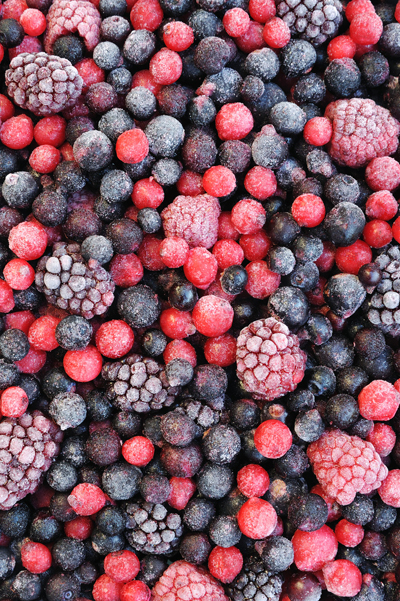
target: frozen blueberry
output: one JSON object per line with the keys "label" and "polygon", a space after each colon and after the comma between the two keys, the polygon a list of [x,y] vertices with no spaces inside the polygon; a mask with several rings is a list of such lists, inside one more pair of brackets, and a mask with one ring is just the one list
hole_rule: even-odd
{"label": "frozen blueberry", "polygon": [[67,350],[82,350],[89,344],[92,334],[93,329],[89,321],[82,317],[77,315],[72,315],[62,319],[56,327],[55,336],[58,343],[61,347]]}
{"label": "frozen blueberry", "polygon": [[69,392],[58,394],[54,397],[49,406],[49,413],[62,430],[69,428],[73,428],[81,424],[86,419],[86,406],[82,397],[77,394]]}
{"label": "frozen blueberry", "polygon": [[211,463],[206,463],[198,475],[198,490],[206,499],[222,499],[229,491],[233,485],[234,477],[233,471],[226,466],[218,465]]}
{"label": "frozen blueberry", "polygon": [[353,59],[345,57],[347,58],[334,59],[331,61],[324,73],[324,81],[329,92],[330,92],[337,97],[342,98],[351,97],[361,85],[361,73],[356,63]]}
{"label": "frozen blueberry", "polygon": [[108,41],[104,41],[99,43],[94,49],[93,54],[93,59],[97,66],[105,70],[110,71],[118,66],[120,59],[120,50],[117,45],[112,42]]}
{"label": "frozen blueberry", "polygon": [[178,181],[182,173],[182,167],[181,163],[173,159],[165,158],[161,158],[155,163],[152,168],[151,173],[156,182],[163,186],[170,186],[175,185]]}
{"label": "frozen blueberry", "polygon": [[34,177],[28,172],[21,171],[19,172],[10,173],[6,176],[1,188],[1,192],[4,199],[9,207],[25,209],[29,208],[39,192],[39,187]]}
{"label": "frozen blueberry", "polygon": [[50,487],[59,492],[66,492],[72,489],[77,482],[77,478],[78,478],[76,470],[73,465],[72,465],[66,461],[57,460],[50,468],[46,475],[47,481]]}
{"label": "frozen blueberry", "polygon": [[131,29],[129,22],[124,18],[118,15],[113,15],[102,20],[101,27],[100,26],[101,38],[103,40],[110,41],[118,45],[122,44],[126,39],[130,33]]}
{"label": "frozen blueberry", "polygon": [[83,241],[81,247],[81,253],[83,257],[86,261],[93,259],[97,261],[102,265],[108,263],[112,258],[114,253],[111,241],[107,238],[103,236],[96,235],[90,236]]}
{"label": "frozen blueberry", "polygon": [[270,112],[270,120],[271,122],[279,133],[285,136],[292,136],[301,133],[306,122],[306,116],[303,110],[296,104],[289,102],[281,102],[273,106]]}
{"label": "frozen blueberry", "polygon": [[138,493],[139,489],[140,480],[142,476],[141,471],[135,466],[130,465],[126,462],[117,462],[105,468],[102,475],[102,485],[104,492],[110,496],[114,501],[128,500],[136,494]]}
{"label": "frozen blueberry", "polygon": [[261,558],[264,565],[268,570],[274,573],[282,572],[288,569],[294,560],[293,544],[286,538],[282,536],[269,536],[267,539],[262,551]]}
{"label": "frozen blueberry", "polygon": [[133,116],[135,118],[139,120],[147,120],[152,116],[156,108],[156,99],[152,91],[142,86],[137,86],[130,91],[125,98],[125,105],[127,109]]}
{"label": "frozen blueberry", "polygon": [[281,64],[282,70],[285,76],[290,78],[293,77],[297,77],[306,73],[314,64],[316,62],[317,56],[315,49],[310,43],[304,40],[292,40],[281,50]]}
{"label": "frozen blueberry", "polygon": [[23,359],[28,354],[30,347],[28,338],[21,329],[7,329],[0,337],[0,351],[3,358],[9,361],[18,361]]}

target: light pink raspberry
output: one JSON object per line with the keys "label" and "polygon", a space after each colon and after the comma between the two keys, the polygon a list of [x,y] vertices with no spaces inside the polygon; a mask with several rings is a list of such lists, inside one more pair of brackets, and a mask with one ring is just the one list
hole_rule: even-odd
{"label": "light pink raspberry", "polygon": [[152,593],[152,601],[229,601],[222,587],[211,575],[205,568],[201,567],[195,566],[185,561],[179,560],[170,565],[153,588]]}
{"label": "light pink raspberry", "polygon": [[72,33],[77,32],[84,40],[85,45],[88,51],[92,51],[99,42],[100,36],[101,17],[99,12],[95,6],[89,1],[85,0],[55,0],[51,6],[47,14],[47,28],[44,40],[45,51],[51,55],[54,44],[59,37]]}
{"label": "light pink raspberry", "polygon": [[177,196],[172,203],[162,211],[161,215],[163,222],[164,230],[166,238],[175,236],[184,239],[191,248],[199,247],[210,248],[217,242],[218,232],[218,218],[222,209],[217,199],[206,194],[192,197],[188,196]]}

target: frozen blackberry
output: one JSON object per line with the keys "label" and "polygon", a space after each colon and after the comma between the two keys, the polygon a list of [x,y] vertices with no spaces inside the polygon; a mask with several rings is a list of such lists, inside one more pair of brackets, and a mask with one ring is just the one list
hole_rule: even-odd
{"label": "frozen blackberry", "polygon": [[283,0],[277,4],[277,15],[283,19],[285,23],[289,26],[292,34],[310,42],[316,46],[319,46],[336,35],[343,20],[343,7],[339,0],[321,0],[318,2],[306,0],[296,4],[287,0]]}
{"label": "frozen blackberry", "polygon": [[69,392],[65,392],[56,395],[52,400],[49,406],[49,414],[60,427],[62,431],[68,428],[73,428],[81,424],[86,419],[86,406],[82,397],[77,394]]}
{"label": "frozen blackberry", "polygon": [[[67,59],[57,57],[53,55],[49,55],[44,52],[30,54],[23,52],[10,61],[10,68],[6,71],[5,78],[8,94],[22,109],[27,109],[39,116],[47,116],[58,112],[73,105],[81,93],[83,81],[78,72]],[[23,78],[18,77],[17,73],[24,74]],[[33,84],[29,83],[31,79],[35,80]]]}
{"label": "frozen blackberry", "polygon": [[130,71],[124,67],[120,67],[114,69],[108,74],[107,81],[113,88],[117,94],[127,94],[131,88],[132,80],[132,75]]}
{"label": "frozen blackberry", "polygon": [[62,309],[67,309],[72,313],[81,315],[87,319],[91,319],[95,315],[102,315],[113,302],[115,285],[110,275],[96,260],[92,259],[85,263],[81,254],[79,244],[68,244],[60,242],[55,244],[53,248],[53,253],[51,257],[44,256],[38,263],[35,281],[39,291],[44,292],[49,303],[57,306]]}
{"label": "frozen blackberry", "polygon": [[206,562],[210,553],[212,548],[208,536],[204,533],[197,533],[195,534],[186,534],[183,538],[179,548],[179,552],[184,560],[195,565],[200,565]]}
{"label": "frozen blackberry", "polygon": [[351,202],[339,202],[327,215],[324,220],[323,225],[325,231],[329,239],[337,246],[349,246],[359,239],[365,226],[365,216],[362,210],[357,206]]}
{"label": "frozen blackberry", "polygon": [[211,500],[200,498],[196,498],[190,500],[184,510],[183,521],[186,526],[191,530],[197,532],[206,531],[211,521],[215,514],[215,507]]}
{"label": "frozen blackberry", "polygon": [[309,306],[306,298],[304,294],[300,289],[289,286],[283,286],[277,290],[269,297],[267,307],[268,314],[282,320],[288,327],[295,330],[306,322],[309,314]]}
{"label": "frozen blackberry", "polygon": [[110,71],[118,66],[120,59],[120,50],[117,45],[112,42],[108,41],[104,41],[99,43],[95,48],[93,52],[93,59],[97,66],[104,70]]}
{"label": "frozen blackberry", "polygon": [[23,40],[24,36],[24,31],[21,25],[17,20],[12,18],[3,19],[0,24],[0,43],[6,48],[13,48],[19,46]]}
{"label": "frozen blackberry", "polygon": [[200,448],[197,444],[193,443],[185,447],[178,447],[167,444],[163,445],[160,457],[163,468],[172,476],[180,478],[183,477],[192,477],[199,472],[201,466],[203,461],[203,457]]}
{"label": "frozen blackberry", "polygon": [[400,290],[400,247],[393,245],[375,259],[375,263],[382,272],[382,279],[375,288],[366,305],[366,313],[368,320],[371,325],[379,328],[385,333],[395,334],[399,330],[400,316],[399,305],[400,307],[400,298],[399,294]]}
{"label": "frozen blackberry", "polygon": [[225,269],[222,274],[220,280],[222,289],[225,293],[234,295],[239,294],[244,291],[246,285],[248,280],[247,272],[243,266],[239,265],[232,265]]}
{"label": "frozen blackberry", "polygon": [[240,91],[243,80],[239,73],[235,70],[231,68],[226,67],[219,72],[219,73],[207,76],[202,83],[198,91],[207,95],[219,106],[224,104],[238,101],[240,98]]}
{"label": "frozen blackberry", "polygon": [[8,206],[12,208],[18,208],[25,209],[29,208],[31,204],[36,197],[39,191],[39,187],[34,177],[27,172],[22,171],[20,172],[11,173],[6,176],[1,188],[1,192],[4,199]]}
{"label": "frozen blackberry", "polygon": [[355,524],[361,525],[363,526],[369,523],[373,519],[374,515],[374,507],[372,499],[371,499],[364,495],[357,493],[354,500],[349,504],[342,506],[341,507],[342,516],[349,521]]}
{"label": "frozen blackberry", "polygon": [[188,20],[188,24],[193,30],[196,40],[201,40],[208,37],[214,36],[222,32],[223,28],[222,22],[213,14],[200,9],[193,11]]}
{"label": "frozen blackberry", "polygon": [[67,350],[80,350],[86,348],[90,341],[93,329],[90,323],[82,317],[74,315],[73,316],[69,316],[61,320],[57,326],[55,332],[56,340],[61,347]]}
{"label": "frozen blackberry", "polygon": [[102,115],[98,123],[99,130],[104,134],[114,143],[115,143],[120,135],[126,131],[134,128],[134,122],[126,111],[121,108],[114,108]]}
{"label": "frozen blackberry", "polygon": [[303,531],[310,532],[320,529],[326,522],[328,518],[328,506],[322,497],[316,494],[311,493],[303,495],[293,498],[288,509],[288,518],[294,527]]}
{"label": "frozen blackberry", "polygon": [[127,5],[126,0],[100,0],[99,7],[100,12],[103,17],[107,17],[115,15],[124,15],[127,10]]}
{"label": "frozen blackberry", "polygon": [[99,529],[106,534],[112,536],[116,534],[120,534],[124,531],[126,522],[124,512],[119,508],[115,506],[110,506],[102,508],[96,515],[96,524]]}
{"label": "frozen blackberry", "polygon": [[222,499],[229,491],[233,487],[234,475],[231,469],[223,465],[218,465],[211,463],[206,463],[199,473],[197,487],[198,485],[198,490],[202,496],[208,499]]}
{"label": "frozen blackberry", "polygon": [[118,45],[120,45],[125,41],[129,34],[131,30],[130,24],[126,19],[121,16],[117,15],[113,15],[102,20],[100,31],[102,41],[103,40],[110,41]]}
{"label": "frozen blackberry", "polygon": [[251,556],[245,560],[244,566],[239,574],[227,588],[228,595],[232,601],[243,601],[247,600],[262,601],[278,601],[282,590],[283,579],[277,574],[273,574],[265,568],[261,559]]}
{"label": "frozen blackberry", "polygon": [[156,357],[161,355],[164,351],[167,344],[167,339],[164,333],[160,330],[155,329],[151,331],[151,329],[146,331],[142,339],[142,347],[144,352],[148,355],[152,357]]}
{"label": "frozen blackberry", "polygon": [[155,181],[162,186],[170,186],[175,185],[178,181],[182,173],[182,167],[181,163],[173,159],[162,158],[153,165],[151,173]]}
{"label": "frozen blackberry", "polygon": [[46,475],[46,480],[50,487],[59,492],[66,492],[73,489],[78,479],[77,472],[73,465],[72,465],[66,461],[59,460],[52,465]]}
{"label": "frozen blackberry", "polygon": [[210,523],[208,532],[211,540],[215,545],[226,548],[237,545],[242,535],[237,522],[236,518],[228,516],[217,516]]}
{"label": "frozen blackberry", "polygon": [[142,65],[146,63],[154,53],[156,49],[156,37],[154,33],[143,29],[131,31],[124,44],[123,49],[123,55],[128,61],[134,65]]}
{"label": "frozen blackberry", "polygon": [[171,492],[171,488],[167,477],[159,474],[147,474],[142,479],[140,483],[140,494],[145,501],[151,503],[164,503],[168,498]]}
{"label": "frozen blackberry", "polygon": [[306,73],[311,68],[312,68],[316,60],[317,56],[315,49],[310,43],[304,40],[291,40],[282,50],[280,55],[281,61],[281,67],[283,72],[286,77],[297,77]]}
{"label": "frozen blackberry", "polygon": [[263,128],[261,132],[257,134],[252,145],[252,157],[256,165],[271,169],[278,168],[281,163],[287,158],[289,151],[287,143],[284,138],[277,134],[272,126],[268,126],[272,129]]}
{"label": "frozen blackberry", "polygon": [[139,492],[139,488],[140,480],[142,475],[140,470],[135,466],[130,465],[126,462],[117,462],[105,468],[102,475],[102,487],[105,493],[109,495],[113,500],[118,501],[127,500],[131,498]]}
{"label": "frozen blackberry", "polygon": [[207,431],[202,440],[202,450],[205,457],[208,461],[221,465],[229,463],[233,461],[240,451],[241,445],[240,438],[235,429],[231,426],[218,424]]}
{"label": "frozen blackberry", "polygon": [[295,84],[293,88],[293,97],[296,102],[303,103],[311,103],[318,104],[324,100],[326,92],[326,88],[323,79],[315,73],[310,73],[300,77]]}
{"label": "frozen blackberry", "polygon": [[148,138],[150,151],[154,156],[173,157],[177,154],[179,148],[183,142],[185,136],[183,127],[180,122],[176,119],[167,115],[162,115],[153,119],[152,119],[145,129],[146,138]]}
{"label": "frozen blackberry", "polygon": [[45,190],[34,199],[32,206],[32,213],[39,222],[46,226],[54,227],[62,224],[65,222],[67,215],[67,196],[63,192],[62,188],[56,189],[52,189],[52,186],[48,186]]}
{"label": "frozen blackberry", "polygon": [[147,412],[170,406],[174,401],[176,395],[179,391],[179,387],[171,387],[166,378],[163,366],[152,359],[143,358],[139,355],[132,355],[127,359],[113,363],[106,363],[103,367],[102,376],[109,383],[107,389],[107,396],[116,407],[124,411],[135,411],[139,413]]}
{"label": "frozen blackberry", "polygon": [[83,57],[84,49],[84,45],[81,40],[77,37],[72,35],[66,35],[58,38],[53,46],[53,54],[60,57],[68,60],[73,65],[79,62]]}
{"label": "frozen blackberry", "polygon": [[70,436],[63,441],[60,455],[71,465],[77,468],[81,467],[83,465],[87,462],[87,458],[85,448],[85,438],[82,436]]}
{"label": "frozen blackberry", "polygon": [[77,597],[80,592],[80,581],[72,574],[59,573],[50,577],[45,586],[45,591],[48,601],[68,601]]}
{"label": "frozen blackberry", "polygon": [[219,160],[222,165],[228,168],[235,173],[241,173],[249,167],[251,159],[251,150],[249,146],[243,142],[238,140],[230,140],[223,143],[219,146],[218,153]]}
{"label": "frozen blackberry", "polygon": [[220,422],[225,423],[227,420],[227,412],[223,409],[212,408],[206,404],[198,400],[191,399],[187,399],[182,401],[176,411],[183,413],[189,417],[202,431],[204,431]]}
{"label": "frozen blackberry", "polygon": [[144,502],[128,503],[125,509],[128,517],[126,536],[127,540],[134,550],[152,554],[160,555],[168,554],[174,551],[179,544],[183,531],[182,520],[179,514],[168,511],[164,505]]}
{"label": "frozen blackberry", "polygon": [[96,171],[108,165],[111,161],[113,157],[113,146],[110,140],[105,134],[100,131],[95,130],[93,131],[87,131],[79,136],[74,143],[73,147],[73,151],[75,159],[81,168],[87,171]]}
{"label": "frozen blackberry", "polygon": [[121,454],[121,442],[119,437],[115,431],[111,428],[104,428],[91,433],[86,443],[85,448],[88,458],[95,464],[102,467],[115,463],[119,458]]}
{"label": "frozen blackberry", "polygon": [[0,351],[4,359],[11,361],[18,361],[23,359],[28,354],[30,346],[26,334],[18,329],[7,329],[0,337]]}

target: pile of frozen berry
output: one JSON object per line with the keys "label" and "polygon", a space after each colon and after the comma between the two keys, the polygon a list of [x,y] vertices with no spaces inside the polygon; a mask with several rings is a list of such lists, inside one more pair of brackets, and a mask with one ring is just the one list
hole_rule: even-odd
{"label": "pile of frozen berry", "polygon": [[385,0],[0,0],[0,599],[4,601],[390,601],[400,601],[400,420],[400,0]]}

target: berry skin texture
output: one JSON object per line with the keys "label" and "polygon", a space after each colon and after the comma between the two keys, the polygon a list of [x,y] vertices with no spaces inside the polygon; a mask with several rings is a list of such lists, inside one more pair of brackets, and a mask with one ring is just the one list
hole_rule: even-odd
{"label": "berry skin texture", "polygon": [[[246,189],[252,196],[258,200],[265,200],[276,193],[277,183],[275,175],[272,170],[259,166],[255,166],[247,172],[244,182],[244,185]],[[245,231],[240,233],[246,233]]]}
{"label": "berry skin texture", "polygon": [[232,37],[238,37],[246,33],[250,23],[250,18],[247,12],[241,8],[233,8],[228,10],[227,10],[223,18],[223,22],[224,28],[228,35]]}
{"label": "berry skin texture", "polygon": [[243,565],[243,557],[240,551],[235,547],[224,548],[217,545],[211,552],[208,559],[208,567],[212,575],[224,584],[232,582],[242,569]]}
{"label": "berry skin texture", "polygon": [[332,136],[332,125],[329,119],[327,119],[324,117],[314,117],[307,122],[304,128],[303,132],[304,140],[309,144],[316,146],[322,146],[328,143]]}
{"label": "berry skin texture", "polygon": [[120,592],[123,584],[116,582],[110,578],[107,574],[103,574],[96,580],[93,586],[92,594],[95,601],[120,601]]}
{"label": "berry skin texture", "polygon": [[260,497],[264,495],[268,489],[270,481],[267,471],[259,465],[255,464],[250,464],[244,467],[237,473],[237,484],[241,493],[250,498],[253,497]]}
{"label": "berry skin texture", "polygon": [[213,166],[204,173],[202,182],[205,192],[215,197],[223,197],[233,192],[236,186],[236,178],[232,171],[226,167],[220,166]]}
{"label": "berry skin texture", "polygon": [[96,334],[96,345],[98,350],[104,357],[111,358],[120,358],[130,351],[134,342],[134,333],[128,324],[121,320],[112,320],[102,324]]}
{"label": "berry skin texture", "polygon": [[131,164],[139,163],[148,155],[149,149],[149,144],[145,134],[141,129],[137,128],[135,129],[129,130],[121,134],[118,138],[116,145],[116,152],[118,159],[124,163]]}
{"label": "berry skin texture", "polygon": [[220,336],[229,330],[232,325],[233,321],[234,312],[229,302],[221,298],[211,295],[207,295],[199,299],[194,308],[192,314],[193,323],[198,331],[202,334],[210,338]]}
{"label": "berry skin texture", "polygon": [[299,571],[314,572],[320,570],[328,561],[332,561],[336,556],[338,548],[338,543],[334,533],[328,526],[324,525],[318,530],[311,532],[305,532],[297,529],[293,536],[292,541],[294,553],[294,562]]}
{"label": "berry skin texture", "polygon": [[163,40],[166,46],[171,50],[178,52],[184,51],[191,46],[194,40],[194,36],[192,28],[180,21],[174,21],[176,22],[167,23],[163,29]]}
{"label": "berry skin texture", "polygon": [[249,109],[242,103],[227,103],[218,112],[215,119],[215,125],[219,138],[224,141],[229,140],[240,140],[244,138],[252,131],[254,124],[253,116]]}
{"label": "berry skin texture", "polygon": [[392,230],[390,226],[387,222],[378,219],[374,219],[366,224],[363,231],[363,237],[365,241],[370,247],[375,248],[381,248],[389,244],[392,239]]}
{"label": "berry skin texture", "polygon": [[46,29],[46,19],[44,15],[40,10],[34,9],[26,9],[22,14],[20,18],[20,23],[24,29],[25,33],[30,36],[40,36]]}
{"label": "berry skin texture", "polygon": [[248,279],[245,289],[253,298],[260,299],[265,299],[278,289],[281,279],[280,275],[270,270],[265,261],[258,260],[254,260],[247,265],[246,268]]}
{"label": "berry skin texture", "polygon": [[324,580],[328,591],[341,597],[353,597],[360,592],[362,583],[362,575],[359,569],[356,567],[354,563],[348,560],[339,559],[325,564],[322,569]]}
{"label": "berry skin texture", "polygon": [[357,436],[351,436],[337,429],[333,429],[324,432],[318,440],[310,444],[307,450],[307,454],[315,475],[323,489],[328,495],[342,505],[348,505],[354,500],[356,493],[367,494],[378,488],[386,476],[388,471],[372,444],[361,439]]}
{"label": "berry skin texture", "polygon": [[188,312],[180,311],[174,308],[170,308],[163,311],[160,316],[160,325],[161,329],[169,338],[178,339],[182,339],[195,333],[196,329],[193,323],[191,314]]}
{"label": "berry skin texture", "polygon": [[122,586],[120,593],[120,601],[150,601],[151,597],[151,591],[147,585],[143,582],[139,580],[135,580],[127,583]]}
{"label": "berry skin texture", "polygon": [[366,438],[367,441],[372,443],[374,447],[378,454],[382,457],[387,457],[392,451],[395,445],[396,441],[396,435],[392,427],[387,424],[378,423],[374,423]]}
{"label": "berry skin texture", "polygon": [[149,463],[154,457],[154,446],[148,438],[141,436],[137,436],[125,441],[122,447],[122,454],[127,462],[138,467],[143,467]]}
{"label": "berry skin texture", "polygon": [[138,209],[149,208],[158,208],[164,199],[164,191],[161,185],[152,179],[146,178],[147,179],[142,179],[135,182],[131,197],[134,204]]}
{"label": "berry skin texture", "polygon": [[354,524],[345,519],[341,519],[338,523],[335,528],[335,535],[339,543],[347,547],[353,548],[360,544],[364,537],[364,530],[362,526],[357,524]]}
{"label": "berry skin texture", "polygon": [[372,260],[372,252],[368,244],[358,239],[355,243],[347,247],[341,247],[336,249],[335,260],[337,266],[341,272],[357,275],[360,268]]}
{"label": "berry skin texture", "polygon": [[400,507],[400,469],[395,469],[389,471],[387,476],[383,482],[378,490],[378,493],[384,503],[388,505],[396,508]]}
{"label": "berry skin texture", "polygon": [[121,551],[113,552],[107,555],[104,560],[104,569],[106,574],[116,582],[123,583],[128,582],[136,577],[140,570],[140,562],[136,554],[128,550]]}
{"label": "berry skin texture", "polygon": [[3,144],[9,148],[17,150],[23,149],[31,143],[33,139],[33,124],[31,119],[26,115],[22,114],[15,117],[12,117],[5,122],[1,127],[0,132],[0,139]]}
{"label": "berry skin texture", "polygon": [[218,266],[217,260],[215,258],[209,251],[202,247],[198,247],[190,250],[186,261],[184,265],[184,273],[187,279],[198,288],[203,290],[207,289],[214,280],[217,274]]}
{"label": "berry skin texture", "polygon": [[170,480],[170,486],[171,488],[169,496],[167,500],[169,505],[175,509],[179,510],[183,510],[186,506],[190,499],[194,494],[196,490],[196,485],[192,479],[188,478],[172,477]]}
{"label": "berry skin texture", "polygon": [[26,290],[33,283],[35,276],[35,272],[31,265],[26,261],[22,259],[13,259],[5,265],[3,272],[4,278],[11,288],[15,290]]}
{"label": "berry skin texture", "polygon": [[112,279],[116,285],[122,288],[128,288],[139,283],[143,276],[143,266],[139,258],[134,254],[132,253],[128,255],[115,255],[110,264],[110,272]]}
{"label": "berry skin texture", "polygon": [[79,516],[90,516],[100,511],[106,502],[106,498],[102,490],[96,485],[88,483],[83,483],[76,486],[68,497],[68,503]]}
{"label": "berry skin texture", "polygon": [[78,382],[89,382],[93,380],[101,373],[102,365],[102,358],[100,353],[95,346],[88,345],[85,349],[76,351],[67,351],[64,357],[63,362],[64,369],[68,376]]}
{"label": "berry skin texture", "polygon": [[304,227],[315,227],[323,221],[326,212],[323,200],[318,196],[311,194],[304,194],[297,197],[292,204],[291,212],[293,217],[299,226]]}
{"label": "berry skin texture", "polygon": [[204,353],[207,363],[218,365],[222,367],[226,367],[235,363],[236,359],[236,339],[230,334],[227,333],[220,336],[208,339],[204,346]]}
{"label": "berry skin texture", "polygon": [[237,514],[237,518],[240,531],[246,536],[252,539],[262,539],[272,534],[277,524],[277,515],[275,510],[271,504],[264,500],[253,497],[244,503]]}
{"label": "berry skin texture", "polygon": [[260,202],[250,199],[244,199],[236,203],[232,210],[231,215],[232,223],[239,233],[244,234],[249,234],[254,233],[261,229],[265,223],[266,219],[266,214],[265,210]]}
{"label": "berry skin texture", "polygon": [[358,397],[358,402],[361,416],[366,419],[384,421],[389,420],[393,418],[400,404],[400,395],[392,384],[383,380],[375,380],[363,388]]}
{"label": "berry skin texture", "polygon": [[367,200],[366,207],[366,215],[373,219],[378,219],[388,221],[394,218],[399,208],[398,203],[394,196],[387,190],[381,190],[370,195]]}
{"label": "berry skin texture", "polygon": [[23,567],[33,574],[39,574],[44,572],[50,568],[52,564],[52,558],[50,550],[43,544],[36,542],[26,541],[21,548],[21,560]]}
{"label": "berry skin texture", "polygon": [[193,565],[185,561],[180,560],[173,563],[166,569],[161,577],[152,589],[153,601],[178,601],[182,598],[182,594],[186,595],[187,601],[193,601],[199,597],[204,601],[229,601],[222,587],[211,575],[205,568]]}
{"label": "berry skin texture", "polygon": [[183,238],[191,248],[199,247],[210,248],[217,242],[218,236],[218,220],[221,210],[218,200],[208,195],[204,194],[193,197],[189,196],[177,196],[170,205],[161,212],[165,236]]}
{"label": "berry skin texture", "polygon": [[383,23],[379,16],[372,12],[365,14],[359,14],[355,15],[350,24],[350,28],[349,30],[350,36],[355,43],[359,45],[365,45],[376,44],[381,36],[383,31]]}
{"label": "berry skin texture", "polygon": [[34,149],[31,154],[29,158],[29,163],[32,168],[39,173],[45,174],[46,173],[52,173],[55,169],[60,161],[61,157],[61,153],[58,149],[50,145],[41,145]]}
{"label": "berry skin texture", "polygon": [[400,164],[394,159],[390,157],[379,157],[372,160],[368,165],[365,171],[365,178],[368,185],[373,191],[388,190],[393,190],[399,186],[400,182]]}
{"label": "berry skin texture", "polygon": [[0,406],[1,414],[6,417],[15,418],[21,417],[24,414],[28,407],[29,403],[28,397],[23,389],[17,386],[13,387],[10,387],[3,391],[0,401]]}
{"label": "berry skin texture", "polygon": [[28,337],[31,347],[37,350],[47,351],[51,351],[55,349],[59,346],[55,336],[55,331],[60,319],[50,315],[46,315],[36,319],[29,328]]}
{"label": "berry skin texture", "polygon": [[161,85],[170,85],[176,82],[182,74],[182,60],[179,54],[167,48],[163,48],[150,59],[149,70],[155,82]]}
{"label": "berry skin texture", "polygon": [[257,449],[263,456],[273,460],[283,456],[290,449],[292,442],[292,435],[289,428],[279,420],[270,419],[259,425],[254,434],[254,442]]}
{"label": "berry skin texture", "polygon": [[162,261],[168,268],[175,268],[183,266],[187,260],[189,253],[189,246],[183,238],[173,237],[165,238],[161,243],[159,250]]}
{"label": "berry skin texture", "polygon": [[336,37],[328,43],[327,51],[330,62],[335,59],[346,58],[353,58],[357,50],[357,46],[350,36],[346,35],[342,35]]}
{"label": "berry skin texture", "polygon": [[25,221],[12,228],[10,232],[8,241],[10,249],[16,254],[18,258],[24,259],[28,261],[40,258],[46,250],[48,239],[45,229],[39,224]]}

